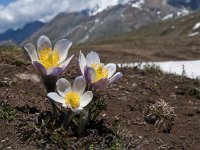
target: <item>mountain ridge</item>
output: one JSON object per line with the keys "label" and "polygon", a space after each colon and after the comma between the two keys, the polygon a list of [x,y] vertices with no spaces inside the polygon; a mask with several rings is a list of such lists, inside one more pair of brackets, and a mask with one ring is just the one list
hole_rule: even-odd
{"label": "mountain ridge", "polygon": [[44,26],[44,23],[43,23],[39,21],[35,21],[30,23],[29,23],[24,26],[23,28],[15,30],[14,29],[10,29],[5,32],[1,34],[0,35],[0,42],[2,43],[6,41],[9,41],[14,42],[18,44],[22,42],[24,40],[30,36],[39,29],[43,26]]}
{"label": "mountain ridge", "polygon": [[[55,42],[61,38],[67,38],[71,40],[75,43],[82,43],[106,37],[106,36],[113,35],[125,32],[129,32],[135,30],[144,25],[146,25],[155,21],[160,21],[178,17],[189,14],[189,9],[188,5],[191,4],[191,8],[195,0],[193,0],[193,3],[186,3],[186,0],[181,1],[179,0],[174,0],[173,3],[169,0],[133,0],[129,1],[125,0],[119,0],[118,5],[117,5],[103,9],[97,6],[92,9],[85,9],[78,12],[67,13],[67,12],[60,13],[51,20],[44,25],[37,27],[34,31],[25,33],[22,27],[22,30],[17,30],[18,34],[11,30],[9,30],[2,34],[0,34],[0,41],[10,40],[19,43],[24,44],[28,42],[28,41],[32,42],[37,40],[40,35],[44,34],[48,36]],[[22,32],[23,37],[22,38],[18,31]]]}
{"label": "mountain ridge", "polygon": [[93,16],[88,15],[86,16],[81,13],[69,13],[71,14],[62,13],[62,15],[58,15],[47,24],[39,30],[26,40],[21,43],[23,44],[29,42],[27,41],[35,42],[40,35],[44,34],[50,37],[54,43],[60,38],[66,38],[76,43],[82,43],[106,37],[107,36],[125,32],[129,32],[149,23],[160,20],[165,19],[165,20],[171,18],[180,16],[185,14],[180,12],[184,9],[181,8],[179,9],[171,6],[166,3],[165,0],[157,0],[157,2],[152,5],[148,2],[147,4],[142,0],[135,1],[131,1],[125,4],[121,5],[117,5],[103,11]]}

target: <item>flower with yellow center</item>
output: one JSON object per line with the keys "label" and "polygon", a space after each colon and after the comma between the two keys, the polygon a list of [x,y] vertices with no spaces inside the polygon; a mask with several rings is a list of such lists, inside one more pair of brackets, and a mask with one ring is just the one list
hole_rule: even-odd
{"label": "flower with yellow center", "polygon": [[65,97],[65,102],[66,104],[70,104],[73,109],[79,107],[80,105],[80,97],[78,93],[74,92],[68,92]]}
{"label": "flower with yellow center", "polygon": [[80,52],[79,59],[78,58],[79,62],[80,69],[83,75],[87,81],[88,82],[95,88],[103,88],[108,84],[110,84],[116,81],[123,76],[122,75],[119,71],[115,74],[114,74],[116,71],[116,64],[110,63],[106,65],[105,66],[102,62],[101,64],[99,56],[96,52],[91,51],[91,52],[87,54],[86,59],[82,52]]}
{"label": "flower with yellow center", "polygon": [[66,39],[59,40],[55,45],[53,49],[51,43],[51,42],[48,37],[43,35],[43,36],[40,37],[37,43],[37,49],[36,51],[35,47],[30,43],[24,46],[25,49],[28,53],[31,59],[33,64],[39,73],[40,73],[44,76],[45,75],[57,75],[61,73],[66,67],[69,63],[73,57],[73,54],[71,57],[67,58],[69,48],[71,47],[72,42],[71,42]]}
{"label": "flower with yellow center", "polygon": [[108,78],[108,69],[107,68],[103,68],[105,67],[101,64],[97,64],[93,63],[92,65],[91,63],[91,67],[94,69],[96,76],[96,78],[91,82],[94,83],[100,80],[100,79],[107,78]]}
{"label": "flower with yellow center", "polygon": [[59,65],[60,56],[58,51],[57,50],[53,51],[52,49],[48,48],[46,49],[45,49],[39,52],[39,58],[41,63],[47,70],[53,67],[58,67]]}
{"label": "flower with yellow center", "polygon": [[86,82],[83,76],[78,76],[80,77],[75,78],[74,82],[72,86],[71,85],[69,81],[63,78],[59,79],[56,84],[58,93],[54,92],[50,92],[47,96],[56,102],[61,103],[63,107],[69,108],[78,113],[81,110],[90,103],[93,97],[93,95],[91,91],[86,91],[85,93]]}

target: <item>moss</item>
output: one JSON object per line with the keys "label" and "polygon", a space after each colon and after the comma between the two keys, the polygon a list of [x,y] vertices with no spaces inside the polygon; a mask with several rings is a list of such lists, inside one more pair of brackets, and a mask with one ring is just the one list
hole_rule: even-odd
{"label": "moss", "polygon": [[17,115],[15,109],[14,109],[7,104],[5,103],[0,103],[0,119],[7,120],[7,121],[11,121],[15,120]]}

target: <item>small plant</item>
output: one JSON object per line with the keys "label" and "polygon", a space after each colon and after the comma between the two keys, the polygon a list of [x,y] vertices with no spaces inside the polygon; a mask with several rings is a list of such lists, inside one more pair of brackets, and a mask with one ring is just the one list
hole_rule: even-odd
{"label": "small plant", "polygon": [[[66,39],[59,40],[55,45],[53,49],[52,46],[51,42],[48,37],[43,35],[38,39],[37,46],[37,51],[36,48],[30,43],[26,44],[24,48],[25,48],[31,59],[32,63],[38,72],[41,76],[44,85],[45,85],[47,93],[52,92],[54,92],[56,87],[56,82],[61,74],[68,65],[72,58],[73,58],[73,54],[71,57],[67,58],[68,52],[69,49],[72,44],[73,43]],[[49,99],[49,102],[50,100],[52,106],[53,112],[55,115],[57,112],[57,108],[53,100]]]}
{"label": "small plant", "polygon": [[186,66],[182,65],[182,77],[186,77],[186,72],[185,67]]}
{"label": "small plant", "polygon": [[[102,89],[118,80],[123,75],[118,71],[115,75],[116,69],[116,64],[110,63],[106,65],[100,62],[99,55],[95,52],[92,51],[85,57],[81,51],[78,60],[80,69],[82,76],[76,77],[72,85],[69,81],[64,78],[59,79],[61,74],[69,63],[73,57],[73,55],[67,59],[68,50],[72,43],[65,39],[58,41],[55,45],[53,49],[49,38],[43,35],[39,39],[37,45],[37,51],[31,43],[27,44],[25,48],[29,55],[35,68],[41,76],[43,83],[46,87],[47,95],[52,106],[53,115],[49,118],[44,115],[40,118],[42,124],[46,124],[45,122],[56,122],[58,122],[53,125],[57,125],[61,124],[59,128],[55,128],[59,133],[64,130],[67,131],[71,131],[75,129],[79,136],[83,133],[85,129],[90,123],[95,121],[98,116],[104,108],[105,104],[105,97],[100,97],[97,93],[99,89]],[[57,139],[58,135],[56,131],[55,137],[54,140]],[[54,129],[54,127],[50,127],[50,129]],[[62,127],[62,130],[58,129]]]}
{"label": "small plant", "polygon": [[1,119],[9,121],[15,120],[17,114],[16,113],[15,109],[11,108],[8,104],[4,103],[0,103],[0,119]]}
{"label": "small plant", "polygon": [[156,103],[149,106],[148,109],[147,115],[145,116],[145,120],[150,123],[154,125],[157,129],[167,133],[170,132],[171,128],[173,124],[174,117],[176,117],[173,107],[169,106],[165,101],[161,99],[160,101],[156,101]]}
{"label": "small plant", "polygon": [[145,65],[144,66],[144,70],[151,73],[156,73],[160,74],[163,73],[162,68],[161,70],[160,66],[154,64],[150,65],[151,64],[147,64]]}

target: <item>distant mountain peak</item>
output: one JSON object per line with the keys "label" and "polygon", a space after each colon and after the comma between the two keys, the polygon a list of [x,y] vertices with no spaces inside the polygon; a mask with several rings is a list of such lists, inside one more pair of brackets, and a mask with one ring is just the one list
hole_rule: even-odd
{"label": "distant mountain peak", "polygon": [[13,29],[9,29],[3,33],[1,34],[0,35],[0,42],[9,41],[15,42],[16,43],[20,43],[30,36],[39,29],[43,26],[44,26],[44,23],[43,23],[39,21],[35,21],[33,22],[27,23],[23,28],[15,30]]}

